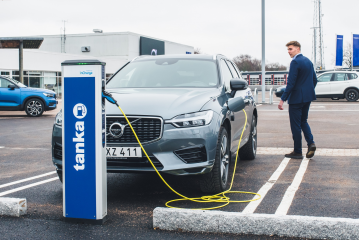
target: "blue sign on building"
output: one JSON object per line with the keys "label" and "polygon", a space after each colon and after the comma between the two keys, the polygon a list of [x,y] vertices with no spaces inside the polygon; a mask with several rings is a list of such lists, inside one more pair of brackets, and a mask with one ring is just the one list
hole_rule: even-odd
{"label": "blue sign on building", "polygon": [[353,34],[353,66],[359,66],[359,34]]}
{"label": "blue sign on building", "polygon": [[342,66],[343,62],[343,35],[336,35],[336,62],[335,66]]}

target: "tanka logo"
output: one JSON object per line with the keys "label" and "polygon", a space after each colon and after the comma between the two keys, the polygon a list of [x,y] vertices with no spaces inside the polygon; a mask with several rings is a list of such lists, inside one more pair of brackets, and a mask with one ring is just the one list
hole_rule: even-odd
{"label": "tanka logo", "polygon": [[87,70],[85,71],[81,71],[80,74],[83,75],[92,75],[93,74],[92,70]]}
{"label": "tanka logo", "polygon": [[85,105],[81,103],[79,103],[75,105],[73,109],[73,113],[74,115],[77,119],[81,119],[85,117],[87,113],[87,109]]}
{"label": "tanka logo", "polygon": [[[75,144],[75,148],[76,154],[75,158],[76,164],[74,167],[76,171],[83,170],[85,169],[85,131],[84,133],[85,127],[85,122],[83,121],[77,121],[75,124],[75,138],[74,136],[73,141]],[[87,112],[87,109],[85,105],[81,103],[79,103],[74,106],[73,111],[74,116],[78,119],[82,119],[86,116]]]}

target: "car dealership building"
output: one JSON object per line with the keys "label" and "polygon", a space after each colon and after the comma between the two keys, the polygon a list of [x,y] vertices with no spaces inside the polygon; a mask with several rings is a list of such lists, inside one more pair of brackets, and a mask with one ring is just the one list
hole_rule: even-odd
{"label": "car dealership building", "polygon": [[[51,89],[61,95],[61,62],[66,60],[93,59],[97,59],[106,62],[106,77],[107,79],[126,63],[136,57],[143,55],[186,54],[193,54],[194,48],[190,46],[146,36],[130,32],[102,33],[102,31],[96,31],[95,33],[85,34],[52,35],[44,36],[34,36],[44,38],[43,42],[38,50],[23,49],[24,73],[24,84],[30,87]],[[7,76],[19,80],[19,54],[17,49],[0,49],[0,75]]]}

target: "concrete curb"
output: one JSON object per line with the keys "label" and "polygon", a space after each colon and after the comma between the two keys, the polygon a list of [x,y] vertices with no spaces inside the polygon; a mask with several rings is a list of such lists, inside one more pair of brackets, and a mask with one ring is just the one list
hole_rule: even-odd
{"label": "concrete curb", "polygon": [[244,234],[265,235],[273,235],[317,239],[359,239],[359,219],[318,217],[278,215],[268,214],[246,214],[234,212],[211,211],[163,208],[155,208],[153,212],[153,227],[165,230],[176,230],[180,229],[184,231],[224,233]]}
{"label": "concrete curb", "polygon": [[22,215],[25,215],[27,211],[27,202],[25,198],[12,198],[0,197],[0,216],[14,216],[18,217]]}

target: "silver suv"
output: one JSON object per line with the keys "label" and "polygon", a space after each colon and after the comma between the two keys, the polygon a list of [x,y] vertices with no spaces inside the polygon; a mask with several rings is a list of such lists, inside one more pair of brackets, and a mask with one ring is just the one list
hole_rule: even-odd
{"label": "silver suv", "polygon": [[[241,102],[248,116],[247,122],[239,152],[240,158],[250,160],[256,158],[257,138],[257,122],[258,116],[255,102],[247,83],[242,77],[235,64],[222,55],[163,55],[139,57],[128,63],[117,72],[107,83],[107,89],[117,101],[128,117],[146,151],[159,171],[175,175],[197,175],[203,192],[221,192],[228,188],[228,172],[232,153],[237,152],[237,147],[245,122],[245,113],[230,107],[232,102]],[[131,172],[143,172],[154,171],[146,157],[142,152],[130,128],[118,108],[109,102],[106,106],[107,136],[107,171],[112,173]],[[62,160],[61,111],[55,121],[52,140],[53,152],[53,162],[56,167],[60,180],[62,179]]]}

